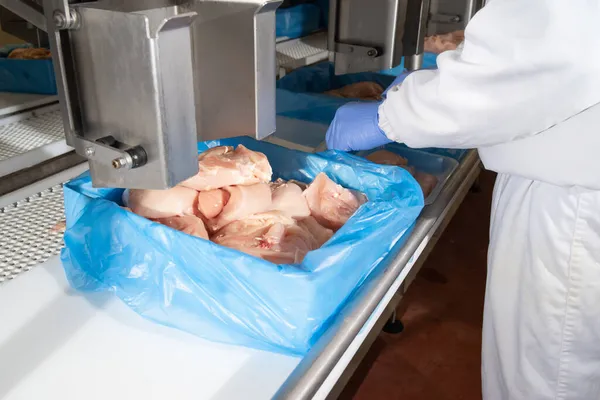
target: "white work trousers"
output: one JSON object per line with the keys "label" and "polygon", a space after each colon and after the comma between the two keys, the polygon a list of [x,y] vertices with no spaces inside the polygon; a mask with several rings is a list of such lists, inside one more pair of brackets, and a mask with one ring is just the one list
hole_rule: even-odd
{"label": "white work trousers", "polygon": [[485,400],[600,400],[600,192],[574,187],[560,187],[509,175],[499,175],[495,185],[492,208],[487,286],[484,311],[482,362],[483,396]]}

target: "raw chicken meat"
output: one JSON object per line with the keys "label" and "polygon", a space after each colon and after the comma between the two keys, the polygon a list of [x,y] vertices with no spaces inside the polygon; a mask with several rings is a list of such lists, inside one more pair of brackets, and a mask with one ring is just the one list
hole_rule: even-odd
{"label": "raw chicken meat", "polygon": [[445,51],[451,50],[455,50],[460,43],[464,41],[464,30],[460,30],[454,32],[426,37],[424,43],[424,48],[425,52],[431,52],[429,53],[439,54]]}
{"label": "raw chicken meat", "polygon": [[340,88],[324,92],[324,94],[337,97],[358,99],[365,100],[381,100],[384,90],[378,83],[372,82],[359,82],[344,86]]}
{"label": "raw chicken meat", "polygon": [[28,60],[37,59],[51,59],[51,54],[49,50],[44,48],[18,48],[11,51],[8,56],[9,59],[30,59]]}
{"label": "raw chicken meat", "polygon": [[204,191],[198,193],[198,209],[202,215],[207,219],[212,219],[219,215],[229,200],[231,194],[227,191],[222,189],[213,189],[215,190]]}
{"label": "raw chicken meat", "polygon": [[195,190],[179,186],[166,190],[148,190],[134,189],[126,190],[123,194],[123,202],[127,206],[135,213],[141,216],[152,219],[186,215],[194,215],[195,213],[198,194]]}
{"label": "raw chicken meat", "polygon": [[269,185],[265,183],[259,183],[254,185],[244,186],[228,186],[222,189],[229,193],[230,197],[217,218],[211,219],[207,222],[207,228],[212,232],[214,232],[231,222],[242,219],[253,214],[269,211],[272,209],[271,190]]}
{"label": "raw chicken meat", "polygon": [[358,199],[355,194],[332,181],[326,174],[320,173],[304,192],[303,194],[307,200],[312,216],[316,219],[318,223],[327,228],[334,230],[338,229],[350,218],[363,202],[364,199]]}
{"label": "raw chicken meat", "polygon": [[181,183],[180,185],[200,191],[204,191],[221,188],[234,185],[249,185],[263,182],[265,183],[271,181],[272,169],[266,157],[263,153],[253,151],[248,149],[244,145],[239,145],[235,150],[229,146],[221,146],[210,149],[200,154],[198,158],[199,166],[199,172],[194,176]]}
{"label": "raw chicken meat", "polygon": [[314,249],[318,249],[330,239],[333,235],[333,231],[320,225],[314,217],[310,216],[299,221],[298,220],[298,225],[303,228],[312,235],[314,243]]}
{"label": "raw chicken meat", "polygon": [[66,220],[62,220],[57,223],[51,228],[51,232],[55,233],[60,232],[64,233],[64,232],[66,229]]}
{"label": "raw chicken meat", "polygon": [[412,166],[411,166],[405,165],[407,166],[401,166],[402,168],[406,170],[414,177],[415,173],[416,173],[416,169]]}
{"label": "raw chicken meat", "polygon": [[428,197],[438,183],[438,178],[433,175],[417,171],[414,175],[415,178],[421,187],[425,198]]}
{"label": "raw chicken meat", "polygon": [[175,216],[164,218],[159,218],[155,219],[155,221],[172,228],[190,235],[202,238],[208,240],[209,238],[207,231],[203,222],[201,219],[193,215],[185,215],[183,216]]}
{"label": "raw chicken meat", "polygon": [[214,242],[278,264],[300,263],[308,252],[320,247],[314,235],[305,228],[296,224],[295,220],[286,216],[280,212],[273,211],[267,213],[257,214],[232,222],[219,231],[213,238]]}
{"label": "raw chicken meat", "polygon": [[401,166],[405,166],[409,163],[407,159],[397,154],[387,150],[379,150],[374,152],[367,155],[366,159],[377,164],[388,165]]}
{"label": "raw chicken meat", "polygon": [[293,183],[300,187],[303,191],[307,189],[309,185],[306,183],[295,180],[290,180],[287,182]]}
{"label": "raw chicken meat", "polygon": [[205,239],[209,239],[218,244],[235,249],[277,264],[301,263],[307,253],[324,245],[333,235],[367,199],[364,194],[339,186],[321,172],[310,185],[300,182],[279,180],[268,184],[272,174],[270,165],[262,153],[253,152],[240,145],[236,150],[225,146],[210,149],[199,156],[200,173],[183,183],[188,186],[177,186],[168,190],[126,190],[123,195],[125,209],[184,233]]}
{"label": "raw chicken meat", "polygon": [[407,165],[408,160],[390,151],[384,150],[379,150],[366,156],[367,159],[377,164],[392,165],[400,166],[409,172],[417,181],[421,187],[425,198],[431,193],[437,184],[438,181],[436,177],[430,174],[418,171],[412,166]]}
{"label": "raw chicken meat", "polygon": [[272,205],[271,209],[275,211],[281,211],[287,216],[297,218],[307,217],[311,214],[306,200],[302,194],[303,191],[296,183],[280,181],[279,180],[271,184],[272,194]]}

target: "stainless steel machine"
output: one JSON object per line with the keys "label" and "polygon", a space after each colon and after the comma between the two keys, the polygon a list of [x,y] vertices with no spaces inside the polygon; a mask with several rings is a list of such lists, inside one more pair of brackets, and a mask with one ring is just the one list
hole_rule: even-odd
{"label": "stainless steel machine", "polygon": [[[67,143],[88,160],[94,186],[163,189],[173,186],[197,172],[196,141],[244,135],[262,139],[275,131],[275,12],[281,0],[109,0],[87,1],[43,0],[44,16],[30,0],[0,0],[0,4],[47,31],[53,59]],[[329,49],[337,73],[387,69],[398,65],[403,56],[408,69],[419,68],[430,11],[430,0],[330,0]],[[473,6],[469,0],[465,10],[472,10]]]}
{"label": "stainless steel machine", "polygon": [[262,139],[275,131],[275,12],[280,0],[218,0],[214,1],[142,0],[108,0],[77,2],[62,0],[44,0],[44,19],[35,8],[21,1],[13,0],[0,3],[26,19],[34,20],[40,28],[45,20],[51,49],[67,143],[88,160],[94,186],[157,189],[169,188],[198,172],[196,142],[202,140],[247,135]]}
{"label": "stainless steel machine", "polygon": [[396,67],[404,57],[406,69],[415,70],[421,68],[424,49],[424,37],[429,35],[463,29],[475,12],[483,6],[485,0],[330,0],[328,43],[332,61],[334,61],[336,74],[340,74],[367,71],[378,71]]}

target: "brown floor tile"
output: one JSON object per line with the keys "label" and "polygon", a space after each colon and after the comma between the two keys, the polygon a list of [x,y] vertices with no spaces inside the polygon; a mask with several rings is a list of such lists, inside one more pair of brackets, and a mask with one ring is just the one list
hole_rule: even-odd
{"label": "brown floor tile", "polygon": [[396,335],[381,333],[340,397],[345,400],[374,400],[383,399],[424,400],[477,400],[481,398],[480,363],[481,330],[486,271],[486,262],[491,196],[495,175],[486,171],[480,178],[482,192],[469,194],[446,230],[402,301],[404,332]]}

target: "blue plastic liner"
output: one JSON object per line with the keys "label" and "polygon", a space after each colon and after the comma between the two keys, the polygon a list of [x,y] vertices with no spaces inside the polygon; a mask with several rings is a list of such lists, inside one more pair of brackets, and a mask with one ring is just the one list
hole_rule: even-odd
{"label": "blue plastic liner", "polygon": [[0,91],[39,94],[55,95],[57,91],[55,77],[51,59],[39,60],[9,59],[0,57]]}
{"label": "blue plastic liner", "polygon": [[321,10],[321,16],[322,26],[326,28],[328,28],[329,20],[329,0],[316,0],[315,3]]}
{"label": "blue plastic liner", "polygon": [[323,28],[322,21],[321,10],[316,4],[302,4],[295,6],[276,10],[276,37],[286,37],[292,39],[304,36]]}
{"label": "blue plastic liner", "polygon": [[285,76],[277,81],[276,102],[277,115],[325,124],[329,125],[333,119],[338,108],[346,103],[360,100],[334,97],[322,94],[323,92],[342,87],[349,84],[367,81],[375,82],[381,85],[385,90],[394,80],[393,76],[369,72],[341,75],[335,75],[333,64],[326,62],[298,69]]}
{"label": "blue plastic liner", "polygon": [[213,146],[243,144],[249,148],[266,154],[274,170],[274,178],[293,179],[309,182],[321,171],[338,183],[365,193],[369,199],[341,229],[320,249],[310,252],[300,265],[277,265],[152,222],[119,207],[123,189],[94,189],[87,173],[66,184],[64,189],[67,229],[64,238],[66,246],[61,255],[67,278],[74,288],[85,291],[100,291],[111,290],[136,312],[149,319],[211,340],[290,354],[304,355],[329,324],[333,315],[352,298],[352,294],[377,268],[386,268],[382,260],[400,245],[423,207],[423,197],[420,188],[408,172],[398,167],[380,166],[348,154],[336,152],[309,154],[246,138],[236,138],[198,144],[199,152]]}
{"label": "blue plastic liner", "polygon": [[[423,57],[423,61],[421,69],[437,69],[437,54],[431,53],[424,53]],[[380,74],[397,76],[406,71],[404,64],[404,58],[402,58],[400,65],[396,67],[387,70],[379,71]]]}

